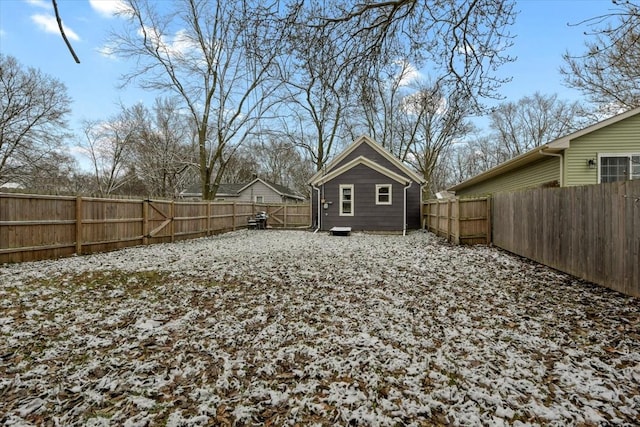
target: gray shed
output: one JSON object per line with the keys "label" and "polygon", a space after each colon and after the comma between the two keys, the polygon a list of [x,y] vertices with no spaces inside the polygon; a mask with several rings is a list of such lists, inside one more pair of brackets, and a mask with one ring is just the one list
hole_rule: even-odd
{"label": "gray shed", "polygon": [[349,227],[355,231],[375,231],[404,232],[408,229],[419,229],[421,222],[421,193],[425,180],[406,166],[384,148],[367,136],[361,136],[309,180],[312,190],[312,213],[314,228],[324,231],[328,231],[335,227]]}

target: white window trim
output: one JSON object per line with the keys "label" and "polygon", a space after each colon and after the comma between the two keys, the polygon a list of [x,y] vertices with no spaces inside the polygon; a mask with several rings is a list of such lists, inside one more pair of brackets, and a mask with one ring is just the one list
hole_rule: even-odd
{"label": "white window trim", "polygon": [[640,156],[640,153],[598,153],[597,158],[597,181],[600,185],[601,181],[601,157],[625,157],[629,158],[629,162],[630,172],[632,169],[631,158],[633,157]]}
{"label": "white window trim", "polygon": [[[392,205],[392,192],[393,186],[390,184],[376,184],[376,196],[375,202],[376,200],[376,205]],[[388,202],[380,202],[380,189],[382,188],[388,188],[389,190],[388,194],[389,198]]]}
{"label": "white window trim", "polygon": [[[339,216],[354,216],[354,184],[341,184],[339,187]],[[351,191],[351,201],[350,199],[351,207],[351,213],[343,213],[343,189],[350,189]]]}

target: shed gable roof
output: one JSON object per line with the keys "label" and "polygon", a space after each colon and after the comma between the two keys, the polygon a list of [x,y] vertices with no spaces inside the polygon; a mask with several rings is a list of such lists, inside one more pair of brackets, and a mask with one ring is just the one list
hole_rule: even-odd
{"label": "shed gable roof", "polygon": [[609,118],[572,133],[554,140],[504,162],[488,170],[447,189],[449,191],[459,191],[493,178],[516,169],[548,157],[545,153],[550,154],[555,154],[563,152],[568,148],[573,140],[624,120],[640,113],[640,107]]}
{"label": "shed gable roof", "polygon": [[[334,177],[359,164],[363,164],[382,173],[399,182],[408,182],[413,181],[422,184],[426,181],[406,166],[397,158],[369,137],[363,135],[355,140],[353,143],[327,164],[325,169],[314,174],[309,181],[310,184],[317,185],[329,181],[324,178],[330,174]],[[353,160],[343,165],[339,165],[346,157],[363,144],[366,144],[401,171],[407,177],[402,177],[402,175],[392,171],[389,169],[379,165],[373,161],[362,156],[360,156]],[[342,171],[335,174],[333,169]],[[350,165],[347,169],[343,169],[348,165]]]}
{"label": "shed gable roof", "polygon": [[334,169],[330,172],[320,177],[311,183],[314,185],[321,185],[333,179],[351,169],[359,165],[363,165],[380,173],[395,181],[405,185],[412,181],[410,178],[401,175],[394,172],[363,156],[360,156]]}

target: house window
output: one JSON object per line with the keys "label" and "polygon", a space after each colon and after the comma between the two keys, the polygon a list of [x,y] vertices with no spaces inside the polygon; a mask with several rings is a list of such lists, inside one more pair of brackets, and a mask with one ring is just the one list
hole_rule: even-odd
{"label": "house window", "polygon": [[255,196],[255,202],[258,203],[263,203],[264,201],[264,197],[262,196]]}
{"label": "house window", "polygon": [[640,154],[604,154],[599,156],[600,162],[600,182],[602,183],[629,180],[640,179]]}
{"label": "house window", "polygon": [[377,184],[376,187],[376,205],[392,205],[392,185],[386,184]]}
{"label": "house window", "polygon": [[354,189],[353,185],[340,185],[340,216],[354,216],[353,202],[354,198],[353,197]]}

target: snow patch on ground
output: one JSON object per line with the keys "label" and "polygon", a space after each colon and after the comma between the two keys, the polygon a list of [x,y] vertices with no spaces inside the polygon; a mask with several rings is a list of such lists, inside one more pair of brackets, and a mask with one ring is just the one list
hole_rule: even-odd
{"label": "snow patch on ground", "polygon": [[403,237],[358,234],[343,238],[303,231],[242,231],[180,243],[131,248],[115,252],[0,267],[0,425],[172,425],[176,426],[261,424],[346,425],[631,425],[640,423],[640,305],[637,301],[488,247],[453,247],[429,234],[416,232]]}

